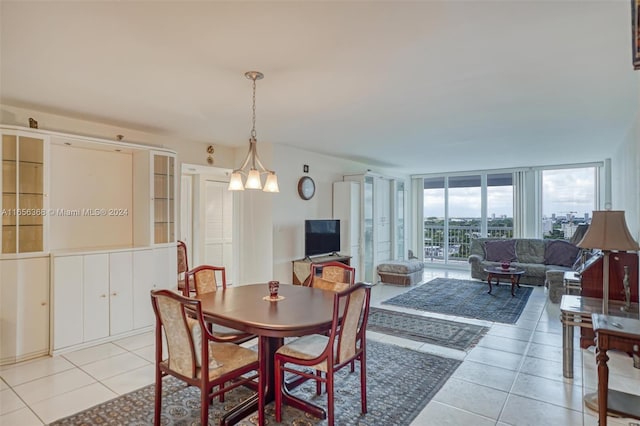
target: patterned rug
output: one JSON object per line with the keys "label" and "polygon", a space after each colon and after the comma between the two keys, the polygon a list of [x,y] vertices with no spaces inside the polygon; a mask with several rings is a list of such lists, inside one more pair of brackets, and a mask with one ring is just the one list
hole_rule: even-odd
{"label": "patterned rug", "polygon": [[[335,389],[336,419],[335,424],[340,426],[353,425],[409,425],[459,366],[459,361],[369,340],[367,344],[367,380],[368,414],[360,414],[359,368],[352,374],[347,366],[337,373]],[[153,424],[154,386],[150,385],[51,424],[55,426],[70,425],[95,425],[144,426]],[[186,387],[182,382],[167,376],[163,384],[163,425],[199,425],[200,396],[198,388]],[[217,425],[222,414],[253,394],[251,390],[237,388],[225,395],[225,403],[220,403],[216,398],[209,412],[209,424]],[[295,426],[314,425],[326,425],[326,420],[319,420],[299,410],[283,405],[283,425]],[[315,382],[308,381],[293,392],[326,408],[326,394],[315,396]],[[275,425],[274,407],[272,402],[266,406],[266,424]],[[257,424],[257,414],[239,422],[243,426],[249,426]]]}
{"label": "patterned rug", "polygon": [[382,303],[420,310],[497,322],[512,324],[517,321],[525,306],[532,291],[531,287],[523,286],[515,290],[515,298],[510,295],[510,284],[493,285],[492,294],[488,294],[488,284],[484,282],[444,278],[436,278],[416,288],[387,300]]}
{"label": "patterned rug", "polygon": [[368,320],[368,330],[405,338],[416,341],[428,343],[460,350],[467,350],[476,345],[490,328],[440,319],[375,308],[371,308]]}

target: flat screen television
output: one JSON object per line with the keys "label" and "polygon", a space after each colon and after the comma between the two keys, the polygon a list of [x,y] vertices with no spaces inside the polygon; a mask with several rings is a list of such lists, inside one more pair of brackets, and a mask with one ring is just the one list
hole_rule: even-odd
{"label": "flat screen television", "polygon": [[305,220],[305,256],[309,256],[339,252],[340,248],[340,220]]}

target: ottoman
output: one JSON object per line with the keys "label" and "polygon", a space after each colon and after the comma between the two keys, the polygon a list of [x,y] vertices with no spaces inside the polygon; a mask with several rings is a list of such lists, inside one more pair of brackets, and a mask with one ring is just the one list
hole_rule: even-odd
{"label": "ottoman", "polygon": [[377,265],[377,271],[381,282],[391,284],[407,286],[421,282],[423,273],[424,265],[422,261],[413,259],[408,261],[390,261]]}

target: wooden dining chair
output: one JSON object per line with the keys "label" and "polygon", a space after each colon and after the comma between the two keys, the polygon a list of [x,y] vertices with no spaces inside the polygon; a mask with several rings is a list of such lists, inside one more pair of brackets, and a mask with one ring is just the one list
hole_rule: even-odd
{"label": "wooden dining chair", "polygon": [[226,278],[226,272],[225,267],[206,265],[201,265],[187,272],[187,276],[189,281],[194,288],[196,295],[217,291],[219,287],[223,290],[225,290],[227,285]]}
{"label": "wooden dining chair", "polygon": [[177,285],[178,291],[182,292],[184,296],[188,297],[192,291],[192,286],[188,285],[188,280],[187,273],[189,269],[188,264],[187,248],[185,243],[182,241],[177,241]]}
{"label": "wooden dining chair", "polygon": [[[287,391],[284,381],[284,372],[308,379],[316,380],[316,393],[320,396],[322,383],[326,383],[327,397],[327,420],[329,426],[333,426],[335,417],[334,408],[334,384],[335,372],[355,361],[360,362],[361,410],[363,414],[367,413],[366,384],[366,341],[365,337],[370,301],[370,287],[362,283],[358,283],[343,291],[335,293],[334,298],[331,330],[328,336],[319,334],[304,336],[280,347],[275,354],[275,412],[276,422],[282,421],[282,402],[301,409],[305,405],[302,400]],[[315,369],[316,373],[309,372],[307,368]],[[297,368],[289,366],[292,364],[302,368]]]}
{"label": "wooden dining chair", "polygon": [[[201,425],[208,425],[208,416],[210,400],[214,397],[225,393],[241,385],[249,385],[258,389],[259,424],[264,424],[264,379],[260,374],[258,353],[218,337],[210,333],[205,325],[199,300],[182,296],[170,290],[156,290],[151,292],[151,299],[156,318],[155,337],[155,400],[154,425],[161,425],[162,399],[162,381],[164,376],[171,375],[201,390]],[[168,358],[163,359],[163,345],[166,337]],[[220,387],[214,391],[215,386]]]}
{"label": "wooden dining chair", "polygon": [[[355,268],[339,262],[329,262],[324,264],[312,264],[310,277],[308,284],[310,287],[319,288],[326,290],[338,291],[342,291],[354,284],[355,280]],[[317,272],[320,268],[320,273]]]}
{"label": "wooden dining chair", "polygon": [[[224,267],[205,265],[201,265],[187,272],[186,276],[189,283],[194,287],[196,295],[200,295],[226,289],[226,272]],[[231,339],[234,343],[243,343],[254,338],[255,335],[238,330],[226,327],[207,320],[210,332],[218,337]]]}

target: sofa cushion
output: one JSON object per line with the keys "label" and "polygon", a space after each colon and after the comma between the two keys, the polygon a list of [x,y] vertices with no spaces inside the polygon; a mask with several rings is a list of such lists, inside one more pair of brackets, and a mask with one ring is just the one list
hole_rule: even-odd
{"label": "sofa cushion", "polygon": [[564,240],[547,240],[545,250],[544,263],[548,265],[555,265],[564,266],[569,268],[573,266],[580,251],[580,248]]}
{"label": "sofa cushion", "polygon": [[512,262],[517,260],[516,252],[515,247],[515,240],[511,239],[505,240],[495,240],[485,241],[485,246],[486,260],[496,262],[507,261]]}
{"label": "sofa cushion", "polygon": [[516,243],[516,252],[518,257],[518,261],[522,263],[528,263],[543,264],[544,260],[545,242],[541,239],[515,239]]}

